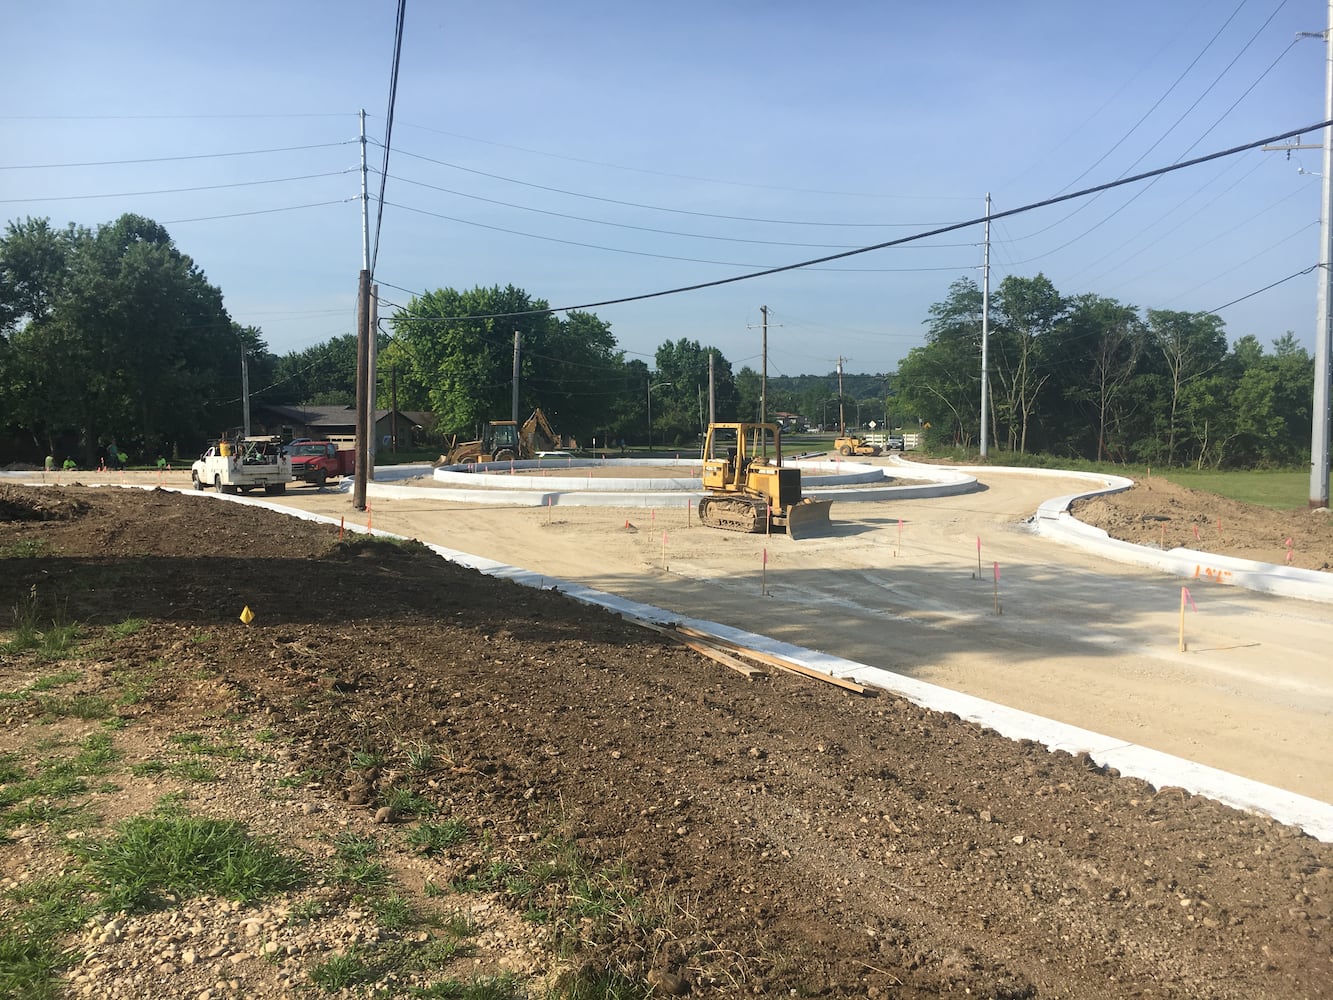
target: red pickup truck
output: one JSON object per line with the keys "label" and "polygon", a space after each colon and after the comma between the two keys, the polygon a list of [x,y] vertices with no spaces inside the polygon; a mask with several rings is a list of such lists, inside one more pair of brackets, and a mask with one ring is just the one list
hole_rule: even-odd
{"label": "red pickup truck", "polygon": [[306,482],[321,487],[330,479],[353,474],[355,470],[355,451],[350,448],[340,449],[336,443],[329,441],[301,441],[292,443],[288,448],[293,480]]}

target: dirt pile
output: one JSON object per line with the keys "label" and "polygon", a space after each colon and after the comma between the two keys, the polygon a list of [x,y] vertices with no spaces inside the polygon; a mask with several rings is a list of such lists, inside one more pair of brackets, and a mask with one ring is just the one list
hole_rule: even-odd
{"label": "dirt pile", "polygon": [[1142,545],[1166,549],[1187,548],[1282,565],[1325,571],[1333,569],[1333,517],[1328,510],[1281,510],[1254,506],[1202,491],[1193,490],[1154,476],[1139,481],[1129,491],[1075,502],[1070,511],[1080,520],[1103,529],[1112,537]]}
{"label": "dirt pile", "polygon": [[[748,679],[617,617],[448,565],[418,545],[341,539],[335,529],[212,498],[157,491],[1,488],[0,513],[56,503],[78,516],[36,521],[8,512],[0,523],[0,608],[17,607],[32,590],[101,641],[86,650],[72,693],[115,697],[130,677],[146,685],[142,697],[117,709],[144,755],[179,732],[265,732],[282,753],[274,777],[304,776],[290,795],[337,803],[326,812],[263,809],[261,791],[239,782],[230,795],[192,796],[193,810],[265,818],[293,848],[318,853],[321,815],[383,836],[406,893],[429,907],[427,884],[476,884],[497,862],[530,872],[545,844],[567,842],[605,871],[616,870],[653,918],[564,937],[562,955],[553,929],[540,947],[517,935],[512,969],[614,969],[664,992],[750,996],[929,997],[951,994],[993,997],[1333,997],[1333,846],[1181,791],[1116,777],[1083,758],[1004,740],[981,728],[886,695],[863,699],[786,673]],[[424,858],[409,842],[410,808],[374,827],[377,811],[412,797],[486,835]],[[10,699],[0,753],[43,738],[41,702]],[[61,848],[29,829],[24,853],[7,852],[4,875],[19,882],[47,869]],[[50,665],[5,655],[0,686],[17,693]],[[494,905],[531,918],[545,900],[491,883]],[[145,623],[133,633],[105,639],[107,627],[134,617]],[[437,765],[413,770],[408,754],[428,746]],[[258,615],[248,627],[237,619],[243,605]],[[258,971],[250,995],[267,995]],[[155,996],[183,995],[169,982]]]}

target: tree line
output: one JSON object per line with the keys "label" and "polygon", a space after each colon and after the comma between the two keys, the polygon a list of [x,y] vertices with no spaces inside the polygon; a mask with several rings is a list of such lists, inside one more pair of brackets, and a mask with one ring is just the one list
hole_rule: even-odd
{"label": "tree line", "polygon": [[[261,330],[232,321],[219,291],[156,221],[127,214],[104,226],[53,228],[47,219],[12,221],[0,239],[0,427],[9,461],[48,454],[91,464],[112,443],[138,461],[189,456],[242,420],[241,358],[248,364],[252,403],[349,404],[355,401],[356,336],[349,333],[280,357],[269,350]],[[473,436],[485,421],[506,418],[512,408],[514,344],[518,336],[520,419],[539,405],[559,432],[585,443],[694,447],[708,423],[710,355],[717,420],[799,415],[801,424],[921,430],[933,441],[976,448],[980,424],[982,295],[972,279],[962,278],[928,312],[925,340],[891,372],[762,377],[747,365],[737,371],[717,349],[684,336],[659,345],[651,359],[621,349],[608,323],[589,312],[553,313],[547,302],[515,287],[442,288],[413,298],[378,330],[377,406],[433,413],[440,434]],[[1291,464],[1303,461],[1309,440],[1313,361],[1289,332],[1268,352],[1250,335],[1229,346],[1221,319],[1211,314],[1139,309],[1093,294],[1065,297],[1041,276],[1005,278],[992,298],[988,329],[990,442],[994,449],[1139,463],[1233,465]]]}
{"label": "tree line", "polygon": [[[1135,463],[1242,467],[1298,464],[1309,454],[1314,361],[1290,332],[1274,341],[1271,354],[1250,334],[1229,345],[1222,320],[1213,313],[1137,308],[1096,294],[1062,296],[1043,274],[1032,277],[1007,276],[992,297],[988,327],[990,445],[1003,450]],[[909,352],[891,382],[894,394],[934,439],[971,448],[980,444],[982,293],[970,277],[952,283],[947,298],[930,309],[925,343]]]}

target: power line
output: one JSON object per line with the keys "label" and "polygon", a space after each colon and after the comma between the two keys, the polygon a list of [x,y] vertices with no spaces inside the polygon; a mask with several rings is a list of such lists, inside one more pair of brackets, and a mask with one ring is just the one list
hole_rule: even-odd
{"label": "power line", "polygon": [[341,140],[336,142],[236,151],[116,160],[37,164],[22,164],[0,165],[0,170],[49,169],[143,164],[246,156],[330,148],[348,145],[358,140]]}
{"label": "power line", "polygon": [[883,199],[951,201],[975,200],[970,196],[919,196],[896,194],[883,194],[789,187],[684,174],[612,163],[568,155],[485,139],[436,128],[418,123],[404,122],[404,126],[464,140],[575,163],[668,178],[762,190],[841,197]]}
{"label": "power line", "polygon": [[[526,238],[603,251],[673,261],[733,267],[756,267],[763,266],[749,263],[696,258],[609,246],[525,232],[494,225],[456,217],[400,204],[385,202],[391,207],[469,226]],[[813,270],[825,270],[840,273],[899,273],[962,270],[957,266],[934,266],[911,268],[809,268]]]}
{"label": "power line", "polygon": [[162,221],[162,225],[169,225],[236,218],[298,210],[303,209],[345,204],[356,199],[352,197],[342,199],[277,207],[207,216]]}
{"label": "power line", "polygon": [[352,167],[345,170],[270,179],[164,189],[95,194],[66,195],[26,198],[0,199],[0,204],[38,203],[51,201],[90,200],[109,198],[134,197],[228,189],[341,176],[351,172]]}
{"label": "power line", "polygon": [[[1185,169],[1228,156],[1333,126],[1333,120],[1325,120],[1310,125],[1131,176],[1118,178],[1102,184],[1063,194],[1015,208],[955,223],[894,240],[795,263],[710,281],[618,298],[554,308],[464,318],[471,319],[488,319],[588,309],[646,300],[742,282],[901,245],[982,224],[988,220],[995,221]],[[434,321],[452,321],[457,318],[437,317]],[[414,295],[419,294],[408,289],[401,289]]]}
{"label": "power line", "polygon": [[7,121],[104,121],[127,120],[191,120],[268,119],[335,118],[345,117],[354,113],[346,112],[330,112],[320,113],[244,113],[222,114],[122,114],[100,115],[0,115],[0,120]]}
{"label": "power line", "polygon": [[1201,310],[1205,312],[1215,314],[1231,306],[1263,293],[1297,277],[1312,273],[1322,265],[1315,264],[1252,292],[1210,310]]}
{"label": "power line", "polygon": [[830,222],[760,218],[704,212],[633,202],[594,195],[516,179],[468,167],[400,149],[399,154],[475,175],[548,192],[627,207],[698,217],[764,224],[851,228],[905,228],[938,224],[933,222],[872,223],[858,222]]}
{"label": "power line", "polygon": [[399,0],[397,9],[394,50],[392,62],[383,148],[383,162],[378,202],[374,244],[374,250],[371,257],[369,272],[373,280],[376,265],[381,231],[385,192],[387,181],[396,93],[401,56],[406,0]]}

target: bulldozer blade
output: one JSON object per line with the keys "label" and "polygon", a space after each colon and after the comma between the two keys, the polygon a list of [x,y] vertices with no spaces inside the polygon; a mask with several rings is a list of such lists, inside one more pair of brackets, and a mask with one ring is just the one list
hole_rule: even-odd
{"label": "bulldozer blade", "polygon": [[832,501],[805,499],[800,503],[789,506],[786,512],[786,527],[789,538],[796,540],[829,535],[833,532],[829,516]]}

